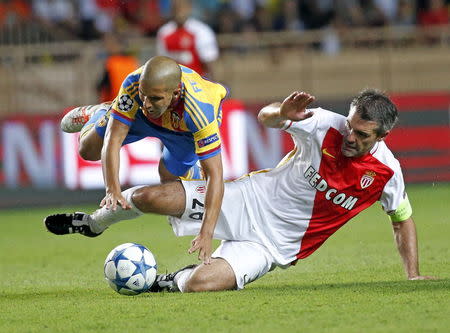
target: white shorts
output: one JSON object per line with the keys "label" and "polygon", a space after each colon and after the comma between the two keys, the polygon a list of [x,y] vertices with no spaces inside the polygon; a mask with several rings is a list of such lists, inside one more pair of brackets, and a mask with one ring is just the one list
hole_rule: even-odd
{"label": "white shorts", "polygon": [[[241,289],[247,284],[261,277],[276,267],[275,260],[258,236],[251,224],[239,186],[237,182],[225,183],[225,191],[221,210],[214,233],[214,238],[222,240],[221,245],[213,252],[212,257],[221,258],[225,259],[230,265],[235,273],[237,285],[237,289]],[[206,189],[206,185],[205,181],[195,180],[183,180],[182,183],[184,187],[186,195],[186,208],[181,218],[169,217],[169,222],[173,229],[174,233],[178,236],[198,235],[201,227],[204,210],[204,200]]]}
{"label": "white shorts", "polygon": [[222,258],[227,261],[233,270],[236,278],[237,289],[243,289],[245,285],[263,276],[276,267],[271,254],[266,247],[258,243],[247,241],[222,241],[221,245],[216,249],[212,255],[213,258]]}

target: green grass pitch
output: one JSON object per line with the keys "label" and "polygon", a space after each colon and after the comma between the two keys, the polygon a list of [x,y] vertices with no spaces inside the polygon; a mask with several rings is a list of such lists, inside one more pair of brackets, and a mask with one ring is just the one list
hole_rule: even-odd
{"label": "green grass pitch", "polygon": [[418,231],[421,268],[421,273],[440,277],[439,281],[407,281],[393,239],[391,226],[378,203],[342,228],[315,253],[288,270],[278,269],[246,287],[243,291],[191,294],[169,293],[140,295],[133,297],[122,296],[112,291],[103,278],[103,261],[110,250],[117,245],[127,242],[139,242],[150,248],[157,258],[159,271],[173,270],[196,261],[196,257],[186,254],[191,238],[175,238],[164,217],[147,216],[117,224],[96,239],[89,239],[79,235],[55,236],[45,231],[41,220],[49,213],[84,209],[90,211],[96,207],[62,207],[0,211],[0,332],[272,332],[449,332],[450,321],[450,184],[408,186]]}

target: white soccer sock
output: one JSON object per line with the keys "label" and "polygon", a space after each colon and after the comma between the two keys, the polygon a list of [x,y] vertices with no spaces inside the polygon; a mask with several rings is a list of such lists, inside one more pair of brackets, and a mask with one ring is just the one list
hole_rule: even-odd
{"label": "white soccer sock", "polygon": [[178,273],[174,278],[174,282],[175,286],[180,290],[178,291],[184,292],[186,283],[189,278],[191,274],[195,268],[189,268],[191,269],[186,269]]}
{"label": "white soccer sock", "polygon": [[137,208],[134,204],[132,200],[132,195],[135,191],[144,186],[136,186],[123,191],[122,194],[123,196],[132,208],[125,211],[120,205],[117,205],[117,209],[114,211],[105,207],[100,208],[90,215],[89,221],[89,225],[92,231],[93,232],[98,233],[102,232],[111,225],[123,220],[127,220],[136,218],[144,214],[144,213]]}

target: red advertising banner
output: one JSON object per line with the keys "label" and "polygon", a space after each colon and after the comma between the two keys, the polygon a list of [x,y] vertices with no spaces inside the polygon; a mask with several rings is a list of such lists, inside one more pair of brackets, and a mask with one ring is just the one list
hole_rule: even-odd
{"label": "red advertising banner", "polygon": [[405,175],[405,180],[409,182],[435,182],[450,181],[450,93],[435,93],[433,94],[411,94],[393,95],[391,98],[398,108],[400,112],[400,123],[388,136],[386,140],[388,145],[400,161]]}
{"label": "red advertising banner", "polygon": [[[59,128],[60,116],[42,116],[29,115],[9,117],[0,121],[1,139],[0,152],[2,163],[0,171],[0,183],[10,188],[14,188],[30,186],[40,188],[50,188],[58,186],[64,186],[71,189],[87,189],[100,188],[104,186],[100,162],[92,162],[83,160],[78,154],[78,134],[72,134],[62,133]],[[247,128],[246,123],[248,118],[242,103],[235,100],[228,100],[223,105],[222,144],[222,150],[225,178],[230,179],[236,178],[248,171],[248,153],[246,132]],[[161,143],[156,138],[148,138],[125,146],[121,150],[120,180],[123,185],[153,184],[159,182],[158,165],[161,153]]]}

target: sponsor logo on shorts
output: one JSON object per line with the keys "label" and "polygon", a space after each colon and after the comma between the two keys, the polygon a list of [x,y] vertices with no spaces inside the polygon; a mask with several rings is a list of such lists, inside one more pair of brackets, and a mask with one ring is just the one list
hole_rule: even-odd
{"label": "sponsor logo on shorts", "polygon": [[197,186],[195,190],[197,193],[204,194],[206,191],[206,187],[202,185],[201,186]]}
{"label": "sponsor logo on shorts", "polygon": [[198,146],[201,148],[213,143],[219,140],[219,137],[217,133],[215,133],[205,138],[198,141],[197,142]]}

